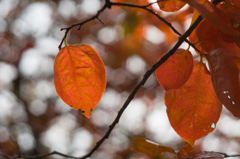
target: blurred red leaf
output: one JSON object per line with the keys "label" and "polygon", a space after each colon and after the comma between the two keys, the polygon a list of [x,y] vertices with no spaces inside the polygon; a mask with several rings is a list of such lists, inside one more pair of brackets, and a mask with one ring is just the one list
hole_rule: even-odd
{"label": "blurred red leaf", "polygon": [[237,66],[234,61],[231,57],[224,49],[220,48],[210,51],[207,57],[208,61],[211,72],[211,77],[214,89],[219,99],[226,108],[236,117],[240,118],[240,100],[239,75],[239,71]]}
{"label": "blurred red leaf", "polygon": [[69,52],[66,47],[62,48],[59,52],[55,58],[54,67],[54,82],[56,91],[63,101],[70,106],[77,110],[81,110],[84,115],[89,118],[92,110],[93,110],[100,100],[102,96],[106,86],[106,74],[104,65],[101,59],[96,51],[90,46],[86,44],[78,44],[74,45],[68,46]]}
{"label": "blurred red leaf", "polygon": [[191,52],[187,50],[182,49],[178,49],[169,59],[156,69],[155,73],[158,81],[165,90],[174,89],[180,88],[188,79],[190,76],[192,72],[193,66],[193,58]]}
{"label": "blurred red leaf", "polygon": [[222,48],[225,50],[227,50],[229,55],[234,56],[240,57],[240,48],[234,43],[230,43],[223,40],[222,33],[221,31],[215,28],[206,21],[204,20],[199,26],[197,30],[197,36],[200,43],[200,45],[204,51],[209,52],[214,49],[217,48]]}
{"label": "blurred red leaf", "polygon": [[146,141],[144,138],[140,137],[137,137],[132,140],[132,145],[131,150],[134,150],[145,154],[153,157],[161,157],[163,154],[163,152],[169,152],[175,154],[176,154],[173,148],[169,147],[163,146],[158,145],[151,142]]}
{"label": "blurred red leaf", "polygon": [[233,36],[237,36],[240,37],[240,33],[236,31],[235,31],[230,22],[228,15],[226,14],[210,2],[207,0],[203,3],[203,0],[184,0],[182,1],[186,2],[196,9],[211,25],[225,33]]}
{"label": "blurred red leaf", "polygon": [[161,2],[158,2],[158,4],[161,10],[168,12],[172,12],[177,11],[186,5],[186,3],[179,0],[165,0]]}
{"label": "blurred red leaf", "polygon": [[222,110],[222,106],[215,93],[211,82],[211,78],[209,72],[206,67],[202,62],[198,62],[194,64],[194,65],[192,74],[189,79],[181,88],[177,89],[170,90],[165,92],[165,104],[167,107],[167,112],[170,123],[174,130],[186,141],[193,146],[195,141],[196,140],[204,136],[213,131],[213,128],[211,128],[212,123],[216,124],[220,116],[221,110]]}

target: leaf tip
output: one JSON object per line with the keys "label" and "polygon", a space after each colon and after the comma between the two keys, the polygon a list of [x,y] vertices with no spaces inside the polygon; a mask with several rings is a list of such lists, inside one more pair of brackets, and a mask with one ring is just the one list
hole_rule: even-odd
{"label": "leaf tip", "polygon": [[83,115],[87,117],[87,118],[91,118],[91,114],[92,108],[90,112],[80,109],[78,110],[81,111]]}
{"label": "leaf tip", "polygon": [[195,139],[194,141],[191,139],[185,141],[193,147],[194,145]]}

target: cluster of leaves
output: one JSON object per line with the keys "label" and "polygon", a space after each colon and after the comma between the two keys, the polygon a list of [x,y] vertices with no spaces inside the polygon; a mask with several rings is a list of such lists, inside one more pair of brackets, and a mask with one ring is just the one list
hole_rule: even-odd
{"label": "cluster of leaves", "polygon": [[[194,22],[199,13],[205,18],[190,36],[190,43],[197,43],[197,48],[201,57],[201,61],[193,61],[192,53],[187,50],[180,49],[156,70],[156,76],[159,82],[165,88],[165,103],[167,107],[167,112],[170,123],[176,132],[186,141],[193,146],[195,141],[213,131],[218,120],[222,109],[222,104],[236,117],[240,118],[240,104],[239,71],[238,67],[240,66],[239,53],[240,35],[239,31],[240,21],[240,3],[236,0],[227,0],[215,7],[212,3],[206,0],[186,0],[182,1],[172,0],[159,2],[158,4],[161,10],[171,12],[179,10],[187,3],[196,9],[194,13],[192,21]],[[96,52],[90,46],[79,44],[81,45],[67,46],[60,51],[55,60],[55,86],[59,95],[67,104],[76,109],[82,111],[85,116],[90,117],[91,110],[97,105],[104,91],[106,83],[104,66]],[[210,72],[202,61],[202,57],[206,57],[209,65]]]}
{"label": "cluster of leaves", "polygon": [[[193,16],[192,22],[199,13],[205,18],[190,36],[190,42],[200,44],[196,47],[202,51],[198,54],[202,57],[206,57],[209,65],[210,71],[209,71],[204,63],[196,61],[192,62],[189,51],[179,50],[161,66],[156,71],[156,75],[160,84],[165,88],[165,103],[167,107],[167,113],[171,124],[175,131],[186,141],[193,146],[195,141],[213,131],[218,120],[222,109],[222,104],[236,117],[240,118],[240,108],[239,69],[239,61],[237,60],[240,56],[239,51],[239,16],[240,6],[238,1],[227,0],[215,7],[211,2],[203,0],[193,1],[185,1],[196,9]],[[168,1],[163,3],[167,6]],[[169,8],[168,11],[175,11]],[[160,9],[162,4],[160,2]]]}

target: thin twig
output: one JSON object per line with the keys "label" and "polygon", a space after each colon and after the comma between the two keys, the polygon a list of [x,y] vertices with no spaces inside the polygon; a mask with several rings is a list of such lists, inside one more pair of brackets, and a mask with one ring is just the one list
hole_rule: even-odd
{"label": "thin twig", "polygon": [[212,151],[203,151],[206,153],[217,153],[223,155],[224,158],[231,157],[240,157],[240,154],[234,155],[229,155],[225,153]]}
{"label": "thin twig", "polygon": [[74,24],[69,27],[63,28],[61,28],[61,32],[63,30],[65,30],[65,33],[63,37],[59,46],[58,47],[60,51],[61,49],[61,47],[65,38],[66,38],[69,31],[73,28],[77,26],[79,26],[78,30],[80,30],[81,26],[90,21],[97,19],[102,23],[103,22],[99,19],[99,15],[107,8],[111,9],[109,8],[111,8],[111,4],[110,0],[105,0],[105,4],[97,13],[97,14],[90,18],[84,21],[77,23]]}
{"label": "thin twig", "polygon": [[[171,23],[170,23],[155,12],[151,9],[147,8],[150,6],[150,4],[141,6],[139,5],[124,3],[112,3],[112,6],[125,6],[133,8],[136,8],[143,9],[149,12],[155,16],[160,20],[166,24],[166,25],[170,27],[171,30],[175,33],[180,36],[182,36],[181,33],[180,33],[173,27]],[[186,42],[196,50],[196,51],[201,52],[193,45],[195,44],[193,44],[186,39],[183,40]],[[153,2],[152,4],[151,2],[151,6],[153,4],[157,2]],[[160,1],[156,1],[159,2],[163,0],[161,0]]]}
{"label": "thin twig", "polygon": [[[107,8],[111,8],[113,6],[124,6],[132,8],[136,8],[143,9],[149,12],[154,15],[160,20],[163,22],[172,29],[173,32],[180,36],[182,36],[172,25],[171,23],[170,23],[155,12],[151,9],[147,8],[150,6],[156,3],[163,1],[164,0],[159,0],[146,5],[138,5],[126,3],[114,3],[109,1],[111,0],[106,0],[106,2],[102,9],[100,9],[97,13],[97,14],[90,18],[84,21],[77,23],[76,23],[69,27],[63,28],[61,28],[61,31],[66,29],[65,34],[58,48],[60,50],[64,40],[67,36],[68,32],[74,27],[79,26],[78,30],[80,30],[81,26],[86,23],[95,19],[99,20],[103,25],[104,23],[99,19],[99,15]],[[188,43],[191,46],[197,51],[200,52],[193,44],[186,39],[184,41]]]}
{"label": "thin twig", "polygon": [[42,158],[47,157],[52,155],[56,155],[68,158],[76,158],[76,157],[64,154],[57,151],[53,151],[53,152],[45,154],[32,155],[30,156],[31,155],[26,155],[20,154],[16,157],[13,157],[0,153],[0,157],[1,156],[7,159],[18,159],[22,158],[27,159],[31,159]]}

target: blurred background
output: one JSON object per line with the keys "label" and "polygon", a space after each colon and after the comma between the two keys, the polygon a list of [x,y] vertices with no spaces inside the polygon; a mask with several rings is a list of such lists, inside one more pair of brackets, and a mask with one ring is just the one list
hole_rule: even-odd
{"label": "blurred background", "polygon": [[[19,154],[33,155],[47,153],[54,150],[79,157],[87,153],[105,133],[117,114],[122,105],[135,86],[142,78],[145,72],[165,53],[175,44],[178,38],[168,27],[154,16],[143,10],[126,7],[115,7],[106,10],[99,16],[104,25],[97,20],[92,21],[82,26],[79,32],[77,27],[72,29],[68,37],[68,44],[86,43],[92,46],[100,55],[105,65],[107,74],[107,88],[100,102],[93,112],[91,119],[87,119],[79,112],[66,105],[58,96],[55,91],[53,79],[53,67],[54,59],[58,51],[58,47],[64,34],[60,29],[92,17],[104,4],[104,0],[0,0],[0,152],[12,156]],[[180,150],[185,143],[170,126],[164,104],[164,90],[157,82],[154,73],[139,91],[122,116],[119,123],[105,142],[92,156],[92,158],[117,159],[125,158],[138,159],[148,159],[146,155],[130,150],[132,138],[139,136],[143,137],[161,145],[172,147],[176,150]],[[224,108],[221,117],[214,132],[196,142],[192,155],[205,150],[225,152],[229,154],[240,154],[240,121],[236,119]],[[186,6],[179,11],[174,13],[161,12],[157,4],[153,4],[151,8],[167,20],[182,34],[189,27],[193,10],[190,6]],[[115,0],[115,2],[123,2],[144,5],[156,0]],[[55,155],[47,158],[63,158]],[[184,43],[181,47],[186,49],[188,45]],[[190,49],[195,56],[194,50]]]}

